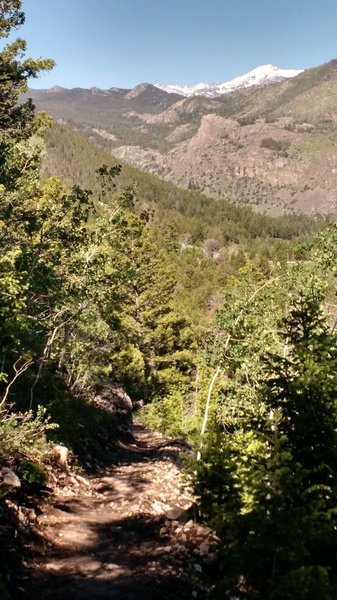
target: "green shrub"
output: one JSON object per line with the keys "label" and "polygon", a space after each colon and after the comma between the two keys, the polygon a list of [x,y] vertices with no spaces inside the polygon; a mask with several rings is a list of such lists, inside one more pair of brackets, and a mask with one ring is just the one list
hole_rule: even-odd
{"label": "green shrub", "polygon": [[159,400],[154,401],[146,405],[142,410],[140,420],[147,425],[164,433],[171,436],[186,435],[190,436],[196,430],[196,417],[189,403],[186,399],[185,395],[177,391],[168,396]]}
{"label": "green shrub", "polygon": [[280,152],[286,152],[290,145],[290,142],[286,140],[277,140],[273,138],[269,137],[267,138],[263,138],[261,141],[260,145],[262,148],[266,148],[273,151]]}
{"label": "green shrub", "polygon": [[[320,289],[312,287],[309,292],[299,294],[287,308],[287,317],[281,322],[280,339],[283,347],[287,346],[286,356],[275,350],[262,357],[262,369],[258,377],[257,400],[262,408],[260,416],[256,408],[250,415],[246,396],[241,403],[232,382],[227,385],[226,406],[233,402],[233,415],[217,433],[206,437],[201,459],[195,469],[195,491],[202,514],[217,531],[222,545],[214,598],[239,598],[243,600],[330,600],[337,598],[337,572],[336,568],[337,528],[336,508],[337,500],[336,478],[337,474],[337,336],[322,308],[324,297]],[[240,356],[240,364],[249,358]]]}
{"label": "green shrub", "polygon": [[237,121],[240,126],[244,126],[251,125],[256,123],[258,117],[255,115],[245,115],[247,116],[239,117],[238,116]]}
{"label": "green shrub", "polygon": [[47,476],[42,466],[36,463],[26,460],[22,460],[19,464],[17,471],[18,475],[22,482],[34,487],[39,488],[43,487],[47,482]]}
{"label": "green shrub", "polygon": [[50,422],[43,407],[39,407],[35,417],[32,412],[18,413],[14,413],[2,408],[0,412],[0,462],[9,465],[19,461],[23,458],[35,462],[39,462],[48,456],[50,451],[46,436],[47,431],[54,429],[58,426]]}

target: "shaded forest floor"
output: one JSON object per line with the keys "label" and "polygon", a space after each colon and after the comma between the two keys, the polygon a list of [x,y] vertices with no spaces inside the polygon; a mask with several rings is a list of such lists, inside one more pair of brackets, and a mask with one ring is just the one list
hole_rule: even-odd
{"label": "shaded forest floor", "polygon": [[[205,599],[209,597],[206,574],[212,571],[216,538],[209,528],[196,522],[192,492],[187,482],[182,476],[179,452],[183,449],[179,441],[168,440],[158,433],[138,425],[135,428],[135,440],[116,449],[113,463],[86,477],[71,469],[58,474],[53,493],[35,508],[8,503],[21,523],[18,536],[23,539],[20,551],[19,564],[16,568],[15,583],[11,598],[43,599],[84,599],[94,598],[128,600]],[[28,528],[24,519],[31,521]]]}

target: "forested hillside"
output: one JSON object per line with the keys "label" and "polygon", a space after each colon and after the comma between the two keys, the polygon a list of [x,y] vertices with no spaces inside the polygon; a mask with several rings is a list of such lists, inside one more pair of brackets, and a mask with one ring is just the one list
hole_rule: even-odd
{"label": "forested hillside", "polygon": [[140,85],[132,90],[64,89],[55,87],[50,90],[30,90],[30,95],[39,108],[91,138],[118,158],[189,190],[203,192],[209,197],[251,207],[254,211],[271,214],[328,214],[336,212],[336,113],[333,99],[336,94],[337,80],[336,60],[303,72],[291,79],[269,85],[245,89],[214,98],[198,97],[183,98],[165,92],[147,84]]}
{"label": "forested hillside", "polygon": [[[0,550],[0,595],[16,598],[19,588],[12,570],[14,554],[38,537],[40,557],[51,550],[38,525],[17,526],[14,516],[41,497],[56,494],[51,486],[57,485],[55,456],[66,450],[75,460],[72,468],[63,457],[61,479],[68,477],[91,489],[83,474],[111,468],[114,460],[124,461],[123,479],[115,490],[112,472],[100,471],[100,486],[115,511],[112,493],[129,494],[131,453],[142,464],[132,488],[136,495],[146,475],[146,461],[154,461],[154,448],[135,442],[131,410],[141,408],[136,419],[169,435],[180,436],[173,444],[190,449],[184,464],[195,503],[167,517],[197,531],[209,523],[218,545],[208,572],[185,561],[188,580],[191,569],[207,579],[207,597],[273,600],[334,600],[337,595],[337,445],[336,224],[300,216],[271,218],[173,186],[119,162],[81,134],[53,123],[46,114],[36,114],[31,100],[19,103],[31,77],[53,66],[53,60],[24,59],[25,41],[9,41],[0,54],[0,247],[0,535],[7,536]],[[4,40],[25,21],[20,0],[1,1],[0,37]],[[140,543],[146,547],[148,531],[166,518],[158,503],[156,521],[139,502],[136,518],[144,520]],[[92,571],[85,570],[86,587],[95,595],[101,581],[96,562]],[[121,555],[130,537],[125,520],[115,528],[123,543],[118,546]],[[96,502],[102,518],[100,545],[111,534]],[[56,510],[69,511],[74,525],[74,509],[55,501]],[[163,444],[155,447],[168,460],[172,457]],[[117,443],[127,450],[124,456],[113,454]],[[155,554],[146,564],[149,570],[156,568]],[[34,560],[30,561],[29,579],[34,580]],[[296,96],[296,82],[284,89]],[[167,535],[169,526],[165,520],[161,535]],[[91,520],[84,515],[88,536]],[[204,544],[198,554],[209,553]],[[21,560],[14,570],[26,567]],[[75,501],[86,509],[80,497]],[[172,587],[167,598],[175,597]]]}
{"label": "forested hillside", "polygon": [[304,256],[301,244],[311,234],[323,227],[325,222],[322,217],[310,218],[303,215],[293,216],[269,217],[254,213],[249,209],[210,199],[198,193],[184,190],[118,161],[84,136],[58,124],[54,124],[44,135],[43,171],[46,175],[56,174],[69,184],[79,183],[84,188],[97,189],[96,169],[103,164],[113,165],[120,164],[122,168],[119,177],[115,180],[116,190],[122,190],[129,182],[134,181],[139,210],[148,210],[150,215],[150,225],[160,233],[161,242],[169,253],[178,275],[178,293],[196,325],[203,321],[208,308],[212,309],[214,298],[218,303],[228,274],[233,274],[249,257],[268,271],[271,261],[289,261],[300,255]]}
{"label": "forested hillside", "polygon": [[[68,128],[54,123],[44,136],[45,151],[43,157],[43,170],[49,174],[56,174],[70,185],[78,184],[93,189],[97,184],[95,176],[96,169],[103,163],[114,164],[118,163],[123,166],[119,179],[118,186],[120,190],[132,180],[136,183],[139,196],[161,213],[165,210],[171,211],[170,219],[180,219],[179,234],[189,233],[193,236],[193,227],[199,230],[199,238],[206,239],[216,232],[220,243],[230,241],[237,242],[257,238],[266,239],[270,238],[289,239],[308,234],[316,228],[315,221],[321,226],[320,216],[315,219],[300,215],[269,217],[254,213],[249,209],[235,205],[225,201],[220,202],[197,193],[185,190],[143,172],[116,158],[93,142],[89,142],[86,137]],[[200,232],[201,226],[204,232]]]}

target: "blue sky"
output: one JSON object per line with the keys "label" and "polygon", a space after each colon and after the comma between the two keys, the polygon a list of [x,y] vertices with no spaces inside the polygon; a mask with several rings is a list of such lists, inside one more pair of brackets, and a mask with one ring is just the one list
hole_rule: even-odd
{"label": "blue sky", "polygon": [[307,68],[321,64],[337,56],[337,0],[34,0],[23,0],[23,8],[26,14],[26,24],[18,33],[28,41],[28,55],[35,57],[53,57],[58,65],[53,71],[32,82],[32,87],[43,88],[56,84],[66,87],[132,87],[140,82],[188,84],[229,80],[260,65],[270,63],[282,68]]}

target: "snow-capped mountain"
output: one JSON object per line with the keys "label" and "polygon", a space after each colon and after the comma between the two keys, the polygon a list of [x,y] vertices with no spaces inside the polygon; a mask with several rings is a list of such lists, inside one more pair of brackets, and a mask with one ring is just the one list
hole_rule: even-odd
{"label": "snow-capped mountain", "polygon": [[201,95],[209,97],[213,97],[253,86],[260,86],[294,77],[301,73],[304,70],[286,69],[281,69],[270,64],[260,66],[241,76],[239,76],[227,82],[210,84],[200,83],[193,86],[166,85],[162,84],[155,84],[155,86],[169,93],[176,93],[188,97],[190,96]]}

